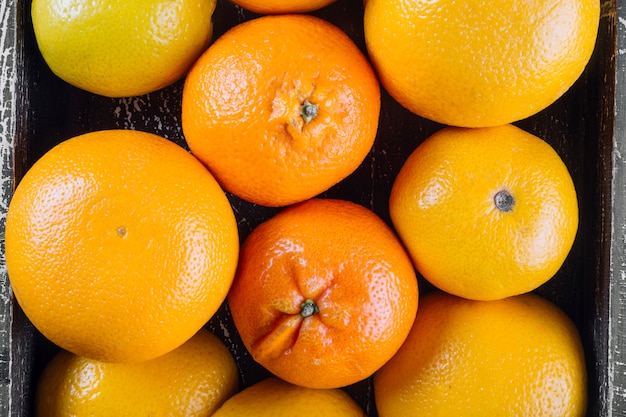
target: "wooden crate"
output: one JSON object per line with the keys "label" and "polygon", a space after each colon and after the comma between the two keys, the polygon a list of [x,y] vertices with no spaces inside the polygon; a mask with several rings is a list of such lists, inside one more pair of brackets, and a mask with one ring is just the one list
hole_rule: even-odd
{"label": "wooden crate", "polygon": [[[515,124],[549,142],[561,156],[570,170],[578,192],[581,221],[578,235],[570,255],[556,276],[536,292],[555,302],[574,320],[582,335],[589,372],[589,417],[626,416],[626,329],[623,324],[626,305],[626,120],[626,0],[602,0],[602,11],[597,46],[585,73],[565,95],[545,111]],[[181,81],[159,92],[139,97],[112,99],[95,96],[67,85],[52,74],[43,62],[35,44],[30,18],[30,1],[5,0],[0,3],[0,89],[0,153],[2,165],[2,197],[0,205],[0,226],[3,230],[8,203],[13,190],[28,168],[46,151],[59,142],[72,136],[97,129],[120,128],[150,131],[185,146],[180,126]],[[348,199],[369,207],[389,223],[387,203],[392,182],[408,154],[423,140],[442,126],[406,112],[383,91],[379,135],[369,156],[354,174],[322,196]],[[57,348],[41,336],[27,320],[12,296],[5,266],[3,244],[0,260],[0,416],[32,416],[33,387],[43,367]],[[247,386],[268,375],[250,357],[241,344],[225,304],[206,326],[222,338],[235,356],[242,371],[242,385]],[[315,13],[340,27],[364,50],[362,19],[362,0],[338,0],[335,4]],[[229,195],[238,220],[242,240],[259,223],[275,214],[277,210],[255,206]],[[214,18],[215,28],[214,39],[231,26],[256,16],[220,0]],[[376,415],[370,380],[345,388],[364,408],[370,417]]]}

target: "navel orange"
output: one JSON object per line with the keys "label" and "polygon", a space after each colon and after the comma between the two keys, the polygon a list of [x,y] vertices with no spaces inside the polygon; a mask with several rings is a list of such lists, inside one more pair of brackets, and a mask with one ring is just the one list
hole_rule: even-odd
{"label": "navel orange", "polygon": [[47,364],[38,383],[35,401],[35,417],[90,416],[124,416],[203,417],[212,415],[225,401],[237,392],[239,383],[239,374],[233,357],[221,340],[203,328],[187,342],[170,352],[152,360],[136,363],[105,363],[78,356],[62,350]]}
{"label": "navel orange", "polygon": [[276,378],[267,378],[245,389],[231,397],[213,416],[218,417],[288,417],[304,415],[311,417],[365,417],[365,413],[353,399],[345,392],[339,389],[314,389],[297,386]]}
{"label": "navel orange", "polygon": [[304,13],[314,11],[322,8],[336,1],[337,0],[231,0],[231,2],[256,13],[263,14],[276,14],[299,13]]}
{"label": "navel orange", "polygon": [[212,17],[217,0],[204,0],[199,2],[191,0],[107,0],[93,1],[71,0],[33,0],[32,7],[33,26],[38,46],[45,61],[52,71],[63,80],[86,91],[104,96],[119,97],[142,95],[165,87],[180,79],[208,46],[212,35]]}
{"label": "navel orange", "polygon": [[193,154],[206,164],[224,188],[245,200],[267,206],[283,206],[306,200],[326,190],[352,173],[362,162],[372,147],[377,131],[380,106],[380,92],[377,80],[369,63],[353,41],[343,31],[323,20],[309,15],[278,15],[253,19],[231,29],[214,43],[195,64],[186,79],[182,100],[182,128],[187,142]]}
{"label": "navel orange", "polygon": [[280,378],[295,384],[312,388],[335,388],[352,384],[369,377],[395,353],[406,337],[416,314],[418,299],[417,279],[411,261],[400,242],[387,225],[371,211],[357,204],[340,200],[313,199],[287,208],[252,231],[243,246],[239,268],[228,299],[234,322],[243,342],[255,360]]}
{"label": "navel orange", "polygon": [[599,24],[600,4],[599,0],[499,0],[490,2],[445,0],[433,1],[391,0],[368,0],[365,4],[364,26],[366,43],[370,58],[385,89],[401,104],[414,113],[444,124],[467,127],[481,127],[505,124],[526,118],[542,110],[562,96],[581,75],[593,52]]}
{"label": "navel orange", "polygon": [[581,417],[585,415],[587,400],[586,372],[584,354],[579,335],[572,321],[552,303],[531,293],[495,301],[482,301],[468,300],[440,292],[433,292],[423,298],[411,333],[397,354],[374,376],[374,390],[376,406],[379,417],[484,416],[515,417],[522,416]]}
{"label": "navel orange", "polygon": [[57,345],[75,354],[106,362],[129,362],[146,360],[165,354],[185,342],[207,322],[224,301],[234,277],[239,251],[238,231],[233,211],[222,189],[204,166],[180,146],[153,134],[126,130],[111,130],[87,133],[60,143],[38,160],[21,180],[11,200],[6,221],[6,261],[10,282],[16,298],[27,316],[41,333]]}
{"label": "navel orange", "polygon": [[392,221],[420,273],[434,285],[445,291],[462,297],[485,300],[502,298],[531,291],[549,280],[559,269],[571,250],[578,229],[578,208],[576,191],[568,169],[554,149],[540,138],[511,125],[475,129],[448,127],[437,132],[417,147],[404,164],[393,184],[389,206]]}

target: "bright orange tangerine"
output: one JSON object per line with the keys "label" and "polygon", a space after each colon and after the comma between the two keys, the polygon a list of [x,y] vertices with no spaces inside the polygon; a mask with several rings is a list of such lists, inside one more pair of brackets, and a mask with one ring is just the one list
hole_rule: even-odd
{"label": "bright orange tangerine", "polygon": [[298,13],[304,13],[318,10],[335,2],[337,0],[231,0],[231,2],[256,13],[263,14],[275,14]]}
{"label": "bright orange tangerine", "polygon": [[312,388],[335,388],[352,384],[368,377],[393,356],[406,337],[415,317],[418,301],[417,279],[411,261],[400,242],[383,220],[364,207],[344,200],[313,199],[288,208],[256,228],[245,241],[242,249],[240,265],[228,299],[234,322],[245,345],[255,360],[277,376],[296,385]]}
{"label": "bright orange tangerine", "polygon": [[368,61],[351,39],[340,29],[321,19],[306,15],[277,15],[253,19],[231,29],[212,44],[190,71],[184,86],[182,108],[182,129],[192,153],[205,163],[224,188],[245,200],[267,206],[285,206],[316,196],[345,178],[360,165],[372,147],[377,131],[380,106],[380,92],[378,82]]}

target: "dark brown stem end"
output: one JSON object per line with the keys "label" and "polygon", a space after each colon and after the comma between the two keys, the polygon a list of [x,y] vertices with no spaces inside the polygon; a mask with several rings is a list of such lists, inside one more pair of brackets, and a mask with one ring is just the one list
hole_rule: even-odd
{"label": "dark brown stem end", "polygon": [[304,120],[305,124],[307,124],[318,115],[318,105],[310,103],[307,98],[303,103],[300,108],[300,114]]}
{"label": "dark brown stem end", "polygon": [[508,212],[512,211],[515,201],[514,197],[506,190],[500,190],[494,197],[494,201],[495,205],[499,210],[504,212]]}
{"label": "dark brown stem end", "polygon": [[313,300],[309,299],[307,299],[301,306],[301,311],[300,315],[303,317],[309,317],[319,312],[319,309]]}

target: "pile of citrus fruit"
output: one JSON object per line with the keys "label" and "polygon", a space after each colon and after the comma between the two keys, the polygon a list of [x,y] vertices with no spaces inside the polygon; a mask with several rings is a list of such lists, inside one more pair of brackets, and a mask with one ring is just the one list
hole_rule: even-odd
{"label": "pile of citrus fruit", "polygon": [[[599,20],[598,0],[539,1],[499,0],[487,7],[475,1],[366,0],[362,8],[363,44],[352,39],[338,27],[311,13],[332,4],[333,0],[210,1],[33,0],[33,28],[44,61],[63,81],[100,96],[123,97],[152,93],[183,79],[180,126],[188,149],[152,133],[118,129],[87,132],[56,145],[31,167],[14,191],[6,221],[6,261],[14,296],[35,327],[60,349],[37,381],[36,415],[325,416],[583,416],[587,405],[586,364],[575,324],[557,306],[533,292],[559,272],[574,243],[579,221],[577,194],[567,166],[548,142],[511,124],[538,113],[560,98],[582,74],[593,52]],[[354,174],[374,148],[379,129],[382,89],[414,115],[445,125],[405,155],[388,197],[389,219],[347,198],[324,198],[322,194]],[[250,384],[230,347],[208,331],[206,325],[222,306],[227,306],[246,351],[272,377]],[[277,210],[243,238],[232,199]],[[212,14],[219,7],[235,7],[257,13],[213,39]],[[374,407],[362,407],[344,388],[368,380],[373,383]],[[432,287],[417,289],[420,276]]]}

